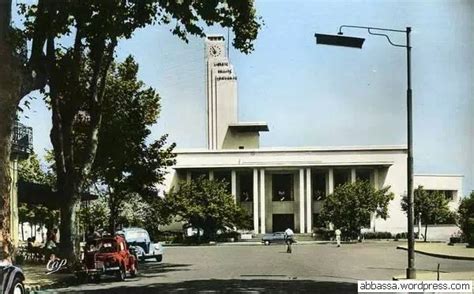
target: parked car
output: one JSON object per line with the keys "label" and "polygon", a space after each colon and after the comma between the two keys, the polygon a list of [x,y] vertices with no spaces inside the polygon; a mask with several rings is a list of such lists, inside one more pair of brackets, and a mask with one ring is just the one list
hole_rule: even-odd
{"label": "parked car", "polygon": [[162,244],[159,242],[152,242],[147,231],[145,229],[132,227],[130,228],[125,228],[117,232],[117,234],[124,236],[128,244],[135,249],[136,255],[141,261],[151,258],[155,258],[158,262],[162,262],[164,250]]}
{"label": "parked car", "polygon": [[285,233],[283,232],[273,232],[275,233],[271,233],[265,234],[262,238],[262,243],[266,244],[264,245],[269,245],[272,243],[285,243]]}
{"label": "parked car", "polygon": [[82,278],[89,278],[99,280],[102,275],[114,275],[119,281],[123,281],[126,277],[127,272],[133,277],[137,275],[138,271],[138,263],[135,255],[130,252],[125,239],[121,236],[105,236],[88,242],[84,251],[83,269],[77,273],[78,277]]}
{"label": "parked car", "polygon": [[1,286],[0,293],[11,294],[22,294],[26,293],[24,283],[25,278],[23,273],[21,269],[15,266],[9,265],[0,265],[0,284]]}

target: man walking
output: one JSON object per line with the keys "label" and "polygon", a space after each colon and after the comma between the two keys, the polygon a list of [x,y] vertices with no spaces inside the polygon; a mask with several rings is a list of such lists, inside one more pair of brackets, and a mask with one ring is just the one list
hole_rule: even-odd
{"label": "man walking", "polygon": [[289,228],[288,227],[285,231],[285,242],[287,245],[287,253],[292,253],[292,243],[294,242],[293,235],[294,237],[294,232]]}
{"label": "man walking", "polygon": [[337,230],[336,228],[335,233],[337,245],[337,247],[340,247],[341,245],[341,232],[338,228]]}

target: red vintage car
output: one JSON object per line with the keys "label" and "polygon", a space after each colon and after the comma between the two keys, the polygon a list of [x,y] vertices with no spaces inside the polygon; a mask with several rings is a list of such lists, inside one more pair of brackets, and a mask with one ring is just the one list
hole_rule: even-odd
{"label": "red vintage car", "polygon": [[134,254],[130,253],[128,246],[124,238],[120,236],[106,236],[87,243],[84,251],[83,266],[83,270],[77,274],[79,278],[90,278],[98,281],[102,275],[114,275],[119,281],[123,281],[125,278],[127,273],[133,277],[137,275],[138,271],[138,263]]}

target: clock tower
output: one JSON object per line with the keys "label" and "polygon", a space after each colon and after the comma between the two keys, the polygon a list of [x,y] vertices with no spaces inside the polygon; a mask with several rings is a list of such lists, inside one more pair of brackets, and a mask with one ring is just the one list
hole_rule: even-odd
{"label": "clock tower", "polygon": [[206,37],[205,48],[205,56],[207,71],[206,79],[207,103],[207,129],[208,149],[215,150],[222,149],[229,125],[237,122],[237,79],[233,67],[230,63],[227,54],[224,37],[220,35],[210,35]]}

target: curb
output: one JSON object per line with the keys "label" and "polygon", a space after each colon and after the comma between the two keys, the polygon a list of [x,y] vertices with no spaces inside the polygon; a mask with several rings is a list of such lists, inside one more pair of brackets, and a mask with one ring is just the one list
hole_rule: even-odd
{"label": "curb", "polygon": [[[414,251],[417,253],[426,255],[434,257],[447,259],[462,260],[473,260],[474,262],[474,257],[465,256],[449,255],[437,253],[433,253],[419,250],[415,249]],[[397,249],[399,249],[407,251],[408,249],[401,246],[397,246]]]}

